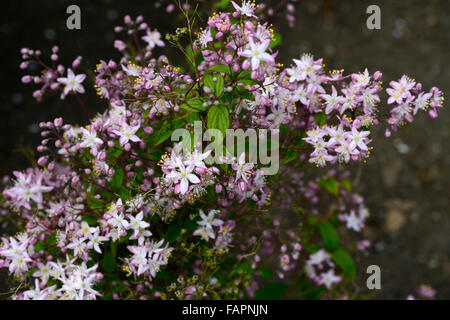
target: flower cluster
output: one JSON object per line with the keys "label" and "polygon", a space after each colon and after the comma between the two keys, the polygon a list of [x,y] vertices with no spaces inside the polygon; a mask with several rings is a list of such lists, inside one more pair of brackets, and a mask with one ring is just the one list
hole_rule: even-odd
{"label": "flower cluster", "polygon": [[[21,232],[2,239],[0,267],[8,270],[22,286],[13,299],[136,299],[265,298],[263,287],[266,280],[292,281],[303,298],[318,287],[317,298],[325,292],[335,298],[345,297],[347,291],[345,279],[354,279],[355,266],[350,253],[366,252],[371,243],[361,233],[369,215],[362,196],[352,191],[348,171],[331,168],[324,174],[308,163],[320,166],[363,160],[370,155],[371,128],[386,122],[392,130],[426,108],[433,118],[442,102],[442,92],[434,87],[428,92],[422,91],[420,84],[404,76],[389,88],[387,105],[394,107],[385,115],[381,114],[381,71],[345,75],[343,71],[327,71],[321,59],[306,53],[286,68],[276,61],[279,36],[260,14],[261,6],[248,1],[230,3],[235,12],[218,12],[209,17],[204,29],[196,28],[188,12],[183,11],[189,23],[164,39],[181,50],[191,71],[171,64],[167,56],[154,54],[166,44],[157,30],[147,25],[142,16],[133,19],[127,15],[115,32],[125,33],[131,41],[116,40],[113,46],[123,54],[120,60],[99,61],[94,80],[75,72],[82,59],[77,57],[70,69],[56,64],[58,48],[53,48],[51,68],[42,63],[40,51],[22,49],[24,70],[32,60],[43,67],[41,77],[24,76],[23,81],[42,85],[34,95],[39,101],[48,90],[61,91],[61,98],[73,95],[90,117],[89,123],[82,125],[65,124],[62,118],[40,124],[42,140],[37,149],[40,154],[35,166],[2,179],[1,222],[13,223],[10,228]],[[234,155],[234,148],[221,144],[230,129],[262,129],[257,138],[268,139],[268,131],[280,133],[280,140],[272,144],[271,154],[279,150],[281,167],[276,175],[266,175],[263,161],[254,161],[247,149]],[[88,81],[93,83],[98,95],[108,103],[103,113],[93,115],[79,97],[88,90]],[[198,121],[203,128],[220,133],[209,146],[195,135]],[[178,128],[184,130],[182,143],[172,137]]]}

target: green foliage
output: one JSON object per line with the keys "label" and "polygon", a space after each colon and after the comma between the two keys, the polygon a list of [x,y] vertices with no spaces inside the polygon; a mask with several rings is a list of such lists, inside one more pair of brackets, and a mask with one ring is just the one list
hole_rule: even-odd
{"label": "green foliage", "polygon": [[326,249],[331,250],[333,250],[337,248],[339,244],[339,236],[337,232],[333,226],[329,223],[325,222],[320,222],[319,224],[319,228],[321,236],[325,244]]}
{"label": "green foliage", "polygon": [[255,295],[255,299],[260,300],[277,300],[281,299],[284,295],[288,288],[288,285],[284,283],[274,282],[275,283],[270,283],[262,287],[257,291]]}
{"label": "green foliage", "polygon": [[339,188],[337,183],[335,179],[331,177],[325,180],[318,182],[318,185],[326,189],[329,193],[333,195],[338,196]]}
{"label": "green foliage", "polygon": [[297,159],[299,155],[300,154],[296,151],[291,149],[289,149],[286,153],[282,161],[283,164],[286,164],[292,161]]}
{"label": "green foliage", "polygon": [[344,249],[340,248],[338,249],[332,253],[332,257],[333,261],[343,269],[346,275],[346,279],[352,279],[355,277],[356,273],[356,267],[354,262],[350,255],[344,250]]}
{"label": "green foliage", "polygon": [[209,109],[208,114],[207,125],[209,129],[219,129],[225,137],[226,129],[229,128],[230,123],[230,120],[228,108],[224,106],[218,105],[220,106],[213,106]]}
{"label": "green foliage", "polygon": [[327,119],[325,112],[320,112],[315,115],[315,121],[317,125],[321,126],[325,124]]}

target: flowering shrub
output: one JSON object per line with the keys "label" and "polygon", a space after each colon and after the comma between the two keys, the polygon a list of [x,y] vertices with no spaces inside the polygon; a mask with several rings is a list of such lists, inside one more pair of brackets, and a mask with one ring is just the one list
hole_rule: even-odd
{"label": "flowering shrub", "polygon": [[[41,52],[24,48],[22,70],[35,62],[44,69],[40,76],[24,75],[23,83],[33,82],[40,87],[33,95],[39,101],[50,92],[59,92],[62,99],[74,97],[91,117],[90,123],[83,127],[67,124],[60,118],[41,124],[43,140],[37,149],[41,154],[37,166],[4,178],[1,202],[3,220],[13,222],[20,233],[2,239],[0,267],[7,269],[19,284],[13,299],[131,299],[274,298],[289,297],[312,298],[351,298],[350,285],[355,278],[356,267],[351,255],[367,250],[371,243],[360,235],[369,213],[361,196],[352,190],[349,173],[342,164],[364,161],[370,155],[371,129],[377,125],[387,125],[386,134],[413,120],[418,111],[427,111],[433,119],[442,105],[442,92],[434,87],[427,91],[416,81],[406,76],[389,83],[387,104],[381,104],[381,71],[345,75],[343,70],[327,71],[321,59],[305,53],[286,68],[276,62],[276,36],[268,23],[260,23],[253,3],[245,1],[239,5],[233,2],[234,13],[214,13],[203,28],[195,32],[193,17],[184,11],[187,26],[162,39],[160,33],[146,24],[141,16],[134,20],[127,16],[115,32],[128,34],[132,41],[115,40],[114,45],[123,55],[119,62],[101,60],[96,69],[95,88],[108,107],[102,114],[93,115],[82,99],[88,80],[79,70],[81,57],[76,58],[70,68],[58,63],[58,48],[54,47],[48,65],[41,58]],[[237,154],[221,144],[229,129],[264,129],[279,133],[279,142],[271,141],[271,153],[280,155],[280,168],[276,174],[266,174],[264,164],[248,160],[251,156],[248,151]],[[211,148],[205,148],[204,139],[187,144],[174,141],[173,132],[183,128],[189,137],[194,136],[196,122],[203,128],[218,131]],[[190,71],[170,64],[167,57],[154,55],[155,50],[168,44],[178,47],[187,59]],[[315,167],[328,167],[325,172]]]}

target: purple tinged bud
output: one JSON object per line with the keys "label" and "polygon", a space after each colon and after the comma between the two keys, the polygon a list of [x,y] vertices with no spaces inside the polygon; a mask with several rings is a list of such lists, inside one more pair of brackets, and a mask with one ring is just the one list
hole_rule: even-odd
{"label": "purple tinged bud", "polygon": [[436,118],[438,115],[438,113],[436,109],[430,109],[429,112],[428,111],[430,117],[432,118]]}
{"label": "purple tinged bud", "polygon": [[253,31],[254,29],[254,24],[252,22],[248,21],[245,23],[245,28],[249,31]]}
{"label": "purple tinged bud", "polygon": [[132,20],[130,16],[128,15],[127,14],[124,18],[124,22],[126,25],[130,25],[132,22]]}
{"label": "purple tinged bud", "polygon": [[59,127],[61,127],[63,123],[63,119],[61,118],[57,118],[55,119],[54,120],[54,126],[58,128]]}
{"label": "purple tinged bud", "polygon": [[117,67],[117,63],[116,65],[115,61],[111,60],[108,62],[108,67],[111,69],[116,69]]}
{"label": "purple tinged bud", "polygon": [[106,159],[106,152],[104,151],[102,151],[98,153],[97,158],[98,160],[103,161]]}
{"label": "purple tinged bud", "polygon": [[39,90],[37,90],[33,92],[33,97],[38,100],[42,97],[42,92]]}
{"label": "purple tinged bud", "polygon": [[227,64],[231,64],[233,60],[233,57],[230,55],[226,55],[225,60],[227,63]]}
{"label": "purple tinged bud", "polygon": [[240,181],[238,185],[239,190],[242,192],[246,191],[246,187],[247,187],[246,183],[244,181]]}
{"label": "purple tinged bud", "polygon": [[42,166],[46,164],[48,160],[46,156],[43,156],[39,158],[37,162],[38,164],[38,165]]}
{"label": "purple tinged bud", "polygon": [[24,82],[24,84],[26,83],[30,83],[32,81],[32,77],[28,75],[24,76],[23,76],[21,80],[23,84]]}
{"label": "purple tinged bud", "polygon": [[380,71],[376,71],[373,75],[373,79],[376,81],[377,81],[381,80],[382,76],[382,73]]}

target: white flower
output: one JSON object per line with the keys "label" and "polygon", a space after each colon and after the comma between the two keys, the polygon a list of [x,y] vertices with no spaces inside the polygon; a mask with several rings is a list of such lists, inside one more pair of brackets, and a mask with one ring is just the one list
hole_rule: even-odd
{"label": "white flower", "polygon": [[164,42],[159,38],[161,38],[161,34],[156,30],[152,31],[149,29],[147,29],[147,35],[141,38],[147,42],[150,47],[153,48],[156,46],[164,46]]}
{"label": "white flower", "polygon": [[201,227],[194,231],[193,235],[199,235],[206,241],[208,241],[210,239],[214,239],[215,237],[214,231],[210,228],[208,228],[205,226],[203,227]]}
{"label": "white flower", "polygon": [[344,216],[346,221],[346,226],[347,228],[352,229],[358,232],[361,231],[362,226],[362,222],[360,218],[356,215],[354,211],[351,211],[351,213]]}
{"label": "white flower", "polygon": [[108,239],[108,237],[101,236],[100,237],[98,228],[96,228],[96,232],[93,233],[89,235],[89,240],[87,244],[87,245],[89,248],[93,248],[96,252],[101,253],[102,253],[101,249],[100,249],[99,245],[101,245],[103,241],[107,241]]}
{"label": "white flower", "polygon": [[176,182],[180,181],[180,190],[181,194],[185,194],[187,191],[189,186],[189,182],[196,184],[200,183],[200,179],[194,174],[192,173],[193,167],[191,166],[185,167],[185,166],[179,158],[175,159],[177,160],[178,171],[173,171],[167,175],[167,178],[174,180]]}
{"label": "white flower", "polygon": [[207,47],[207,44],[211,41],[213,41],[213,39],[211,35],[211,31],[209,28],[200,33],[197,40],[201,47],[203,48]]}
{"label": "white flower", "polygon": [[137,275],[141,275],[143,273],[148,270],[147,257],[148,250],[146,247],[140,246],[129,246],[128,248],[133,254],[132,258],[131,263],[138,267]]}
{"label": "white flower", "polygon": [[325,101],[326,106],[325,113],[328,114],[332,112],[336,107],[338,105],[342,102],[343,98],[344,97],[338,96],[336,88],[333,85],[332,87],[332,94],[330,95],[326,94],[322,94],[321,96]]}
{"label": "white flower", "polygon": [[33,277],[39,277],[44,285],[45,284],[49,281],[48,280],[50,275],[51,269],[51,268],[48,264],[44,265],[43,263],[39,262],[38,263],[37,268],[38,266],[39,270],[33,273]]}
{"label": "white flower", "polygon": [[254,70],[258,68],[262,60],[263,61],[273,62],[274,60],[272,56],[269,53],[265,52],[269,46],[270,42],[271,41],[266,41],[256,44],[253,41],[253,39],[250,39],[249,44],[249,48],[239,53],[239,55],[249,58],[251,58],[251,63],[253,71]]}
{"label": "white flower", "polygon": [[205,159],[210,155],[211,151],[211,150],[206,151],[208,152],[202,153],[201,153],[196,150],[195,149],[192,153],[187,156],[187,160],[184,161],[184,164],[188,166],[193,166],[202,168],[206,168],[206,166],[204,162],[202,161]]}
{"label": "white flower", "polygon": [[220,211],[216,210],[210,210],[207,216],[204,214],[203,210],[200,209],[199,213],[202,220],[197,222],[199,225],[212,229],[213,226],[219,226],[223,224],[223,221],[219,219],[215,219],[215,214],[216,214]]}
{"label": "white flower", "polygon": [[332,285],[341,281],[341,277],[334,274],[334,270],[330,269],[328,272],[321,274],[321,277],[319,283],[324,285],[328,288],[326,289],[331,289]]}
{"label": "white flower", "polygon": [[133,230],[134,232],[130,239],[137,239],[138,237],[138,242],[140,245],[144,242],[145,238],[145,237],[149,237],[153,234],[148,230],[144,230],[151,225],[150,224],[142,220],[143,218],[143,212],[141,211],[135,217],[131,215],[128,215],[129,219],[130,219],[129,224],[129,228]]}
{"label": "white flower", "polygon": [[242,153],[239,158],[237,163],[232,163],[232,167],[234,171],[235,169],[236,173],[235,181],[237,181],[241,178],[246,183],[248,183],[248,177],[252,174],[252,170],[255,164],[251,163],[246,163],[245,160],[245,152],[242,152]]}
{"label": "white flower", "polygon": [[232,0],[232,4],[235,9],[235,10],[248,17],[252,17],[256,18],[256,17],[253,13],[255,9],[255,4],[250,2],[251,1],[244,1],[241,3],[241,7],[240,7],[233,1]]}
{"label": "white flower", "polygon": [[85,238],[77,239],[76,237],[71,243],[67,245],[67,248],[71,249],[74,251],[74,255],[77,256],[81,256],[85,251],[87,244],[84,242]]}
{"label": "white flower", "polygon": [[134,142],[138,142],[142,140],[134,134],[139,130],[140,126],[139,125],[135,126],[130,126],[124,121],[123,120],[120,130],[114,130],[112,131],[120,137],[119,143],[120,142],[121,147],[122,146],[129,142],[130,140]]}
{"label": "white flower", "polygon": [[81,94],[85,93],[84,87],[80,84],[85,80],[86,76],[87,75],[83,74],[75,75],[69,67],[67,71],[67,76],[66,78],[62,77],[58,78],[57,81],[65,85],[64,90],[64,95],[67,95],[70,91],[77,92]]}
{"label": "white flower", "polygon": [[91,131],[84,128],[80,128],[83,135],[80,145],[83,148],[90,148],[92,153],[95,155],[98,153],[98,148],[97,150],[98,145],[99,145],[103,144],[103,140],[97,137],[97,133],[95,130]]}

